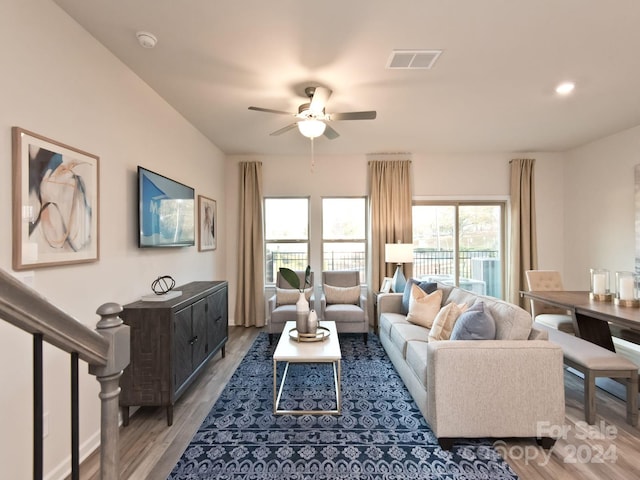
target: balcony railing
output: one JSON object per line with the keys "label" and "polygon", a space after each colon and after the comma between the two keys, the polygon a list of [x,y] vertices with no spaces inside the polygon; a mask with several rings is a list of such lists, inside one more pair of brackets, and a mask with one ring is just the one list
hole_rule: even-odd
{"label": "balcony railing", "polygon": [[[415,249],[414,252],[413,275],[416,277],[432,274],[439,275],[453,275],[455,270],[454,253],[452,250],[440,250],[436,251]],[[500,252],[496,250],[480,250],[476,251],[459,251],[459,276],[466,278],[473,278],[472,264],[472,260],[481,258],[500,259]]]}
{"label": "balcony railing", "polygon": [[[438,250],[414,249],[413,276],[418,277],[429,275],[440,275],[453,276],[455,271],[455,258],[453,250]],[[324,252],[323,270],[345,270],[352,269],[361,271],[361,281],[365,281],[364,276],[366,261],[365,252],[332,252]],[[308,262],[306,253],[277,251],[278,252],[268,252],[267,257],[266,270],[268,282],[275,282],[275,275],[280,267],[286,267],[295,270],[304,270]],[[473,259],[485,259],[500,260],[500,252],[496,250],[476,250],[472,251],[459,251],[459,277],[463,278],[485,280],[473,269]]]}
{"label": "balcony railing", "polygon": [[[366,257],[364,252],[341,252],[332,251],[324,253],[323,271],[342,270],[356,270],[360,272],[360,282],[365,282],[364,274],[365,276]],[[289,268],[293,270],[304,270],[308,264],[306,253],[276,251],[278,252],[267,252],[266,271],[266,278],[268,283],[274,283],[277,271],[282,267]]]}
{"label": "balcony railing", "polygon": [[279,251],[275,252],[267,252],[266,261],[266,279],[267,283],[275,283],[277,273],[282,266],[294,270],[304,271],[307,265],[308,265],[307,254],[303,252],[286,252]]}
{"label": "balcony railing", "polygon": [[324,252],[323,261],[323,270],[358,270],[364,272],[366,260],[364,252],[339,252],[332,251],[328,252]]}

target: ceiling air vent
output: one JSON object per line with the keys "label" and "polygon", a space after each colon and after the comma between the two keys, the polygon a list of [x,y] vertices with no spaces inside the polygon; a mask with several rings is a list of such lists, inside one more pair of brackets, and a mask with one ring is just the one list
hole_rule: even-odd
{"label": "ceiling air vent", "polygon": [[391,54],[386,68],[391,69],[431,69],[438,58],[441,54],[443,50],[393,50]]}

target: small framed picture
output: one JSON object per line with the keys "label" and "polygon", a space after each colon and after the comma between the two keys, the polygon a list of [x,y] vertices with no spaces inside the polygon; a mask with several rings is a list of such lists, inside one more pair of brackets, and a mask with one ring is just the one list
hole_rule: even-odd
{"label": "small framed picture", "polygon": [[215,250],[217,246],[217,220],[216,201],[198,194],[198,208],[199,216],[198,220],[199,230],[199,238],[198,247],[199,251]]}
{"label": "small framed picture", "polygon": [[390,293],[391,288],[392,278],[390,277],[384,277],[383,280],[380,290],[380,293]]}

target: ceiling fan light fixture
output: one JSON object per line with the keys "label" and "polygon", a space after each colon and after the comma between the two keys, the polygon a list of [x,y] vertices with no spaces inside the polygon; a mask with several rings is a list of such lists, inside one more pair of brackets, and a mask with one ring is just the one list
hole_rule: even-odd
{"label": "ceiling fan light fixture", "polygon": [[309,138],[313,138],[321,136],[324,132],[326,128],[326,124],[320,120],[314,119],[308,119],[297,122],[298,129],[302,135]]}

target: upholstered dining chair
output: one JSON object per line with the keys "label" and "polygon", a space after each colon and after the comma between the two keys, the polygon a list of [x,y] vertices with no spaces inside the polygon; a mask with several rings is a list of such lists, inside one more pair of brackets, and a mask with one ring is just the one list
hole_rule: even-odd
{"label": "upholstered dining chair", "polygon": [[[575,330],[572,315],[566,310],[543,303],[531,300],[531,314],[535,321],[552,328],[575,335]],[[528,291],[560,291],[564,290],[560,273],[552,270],[529,270],[525,272]]]}
{"label": "upholstered dining chair", "polygon": [[[274,335],[280,335],[287,321],[296,321],[296,303],[299,297],[299,291],[291,286],[278,271],[275,286],[276,291],[273,296],[269,298],[267,306],[268,312],[268,323],[269,342],[272,343]],[[311,285],[305,288],[305,295],[309,303],[309,309],[314,309],[314,296],[313,291],[314,275],[311,271],[309,279]],[[305,275],[305,271],[295,271],[300,280],[300,285],[304,285]]]}
{"label": "upholstered dining chair", "polygon": [[363,333],[364,344],[367,344],[369,327],[366,294],[361,293],[360,272],[353,270],[343,271],[322,271],[321,319],[335,322],[338,333]]}

